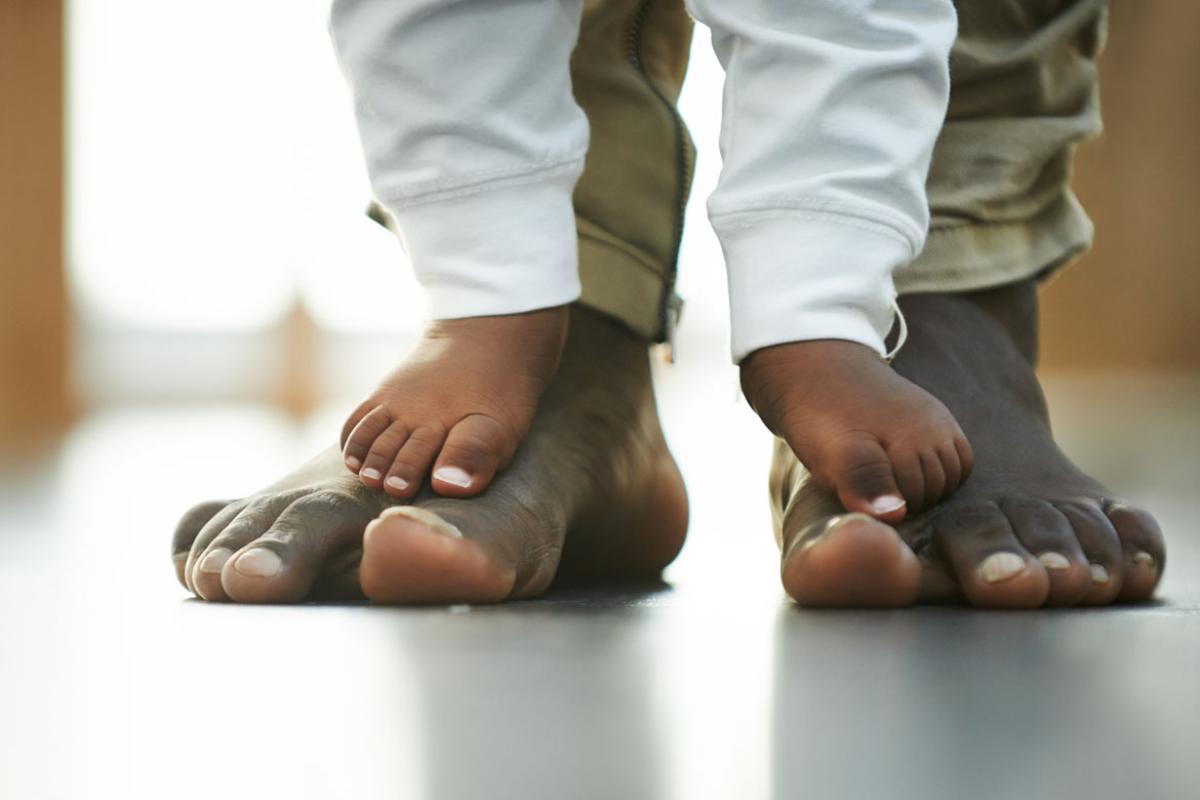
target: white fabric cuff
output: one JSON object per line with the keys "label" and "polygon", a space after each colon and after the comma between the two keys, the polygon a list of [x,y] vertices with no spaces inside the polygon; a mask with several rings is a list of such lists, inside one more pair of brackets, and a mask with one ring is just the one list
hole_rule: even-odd
{"label": "white fabric cuff", "polygon": [[893,322],[895,294],[892,272],[915,257],[912,244],[898,231],[860,219],[821,214],[756,213],[712,220],[720,236],[728,268],[733,359],[736,364],[758,348],[798,341],[835,338],[864,344],[886,357],[884,340]]}
{"label": "white fabric cuff", "polygon": [[572,193],[579,169],[537,174],[536,180],[518,180],[444,193],[437,198],[388,208],[395,218],[417,277],[427,294],[427,311],[433,319],[512,314],[567,304],[579,298],[578,250]]}

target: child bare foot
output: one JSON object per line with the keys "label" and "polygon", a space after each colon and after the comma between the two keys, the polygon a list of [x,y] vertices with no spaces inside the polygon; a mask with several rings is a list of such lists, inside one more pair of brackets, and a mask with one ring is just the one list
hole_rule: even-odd
{"label": "child bare foot", "polygon": [[755,351],[741,362],[741,383],[747,399],[771,431],[784,439],[821,488],[836,494],[847,511],[864,513],[890,523],[900,522],[907,512],[929,506],[955,490],[971,470],[972,454],[965,437],[949,410],[928,392],[899,375],[869,347],[848,341],[820,340],[777,345]]}
{"label": "child bare foot", "polygon": [[563,306],[520,314],[433,321],[404,362],[350,415],[341,432],[344,463],[367,486],[404,499],[414,496],[428,475],[432,489],[442,495],[465,497],[481,492],[514,455],[531,422],[540,395],[556,371],[568,327],[568,308]]}

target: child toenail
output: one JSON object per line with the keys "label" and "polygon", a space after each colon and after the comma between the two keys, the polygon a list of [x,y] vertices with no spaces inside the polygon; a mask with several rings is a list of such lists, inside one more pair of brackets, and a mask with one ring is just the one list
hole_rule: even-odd
{"label": "child toenail", "polygon": [[433,473],[433,477],[443,482],[464,488],[469,486],[471,482],[471,476],[465,471],[457,467],[450,466],[440,468]]}
{"label": "child toenail", "polygon": [[361,471],[361,476],[369,479],[378,480],[382,477],[382,473],[378,470],[373,468],[366,468]]}
{"label": "child toenail", "polygon": [[1052,551],[1048,551],[1039,555],[1038,559],[1046,569],[1062,570],[1070,568],[1070,560],[1060,553]]}
{"label": "child toenail", "polygon": [[1106,584],[1109,580],[1109,571],[1102,565],[1093,563],[1090,567],[1092,579],[1093,583],[1100,584]]}
{"label": "child toenail", "polygon": [[359,459],[352,456],[345,456],[345,464],[352,470],[357,472],[361,466],[361,462]]}
{"label": "child toenail", "polygon": [[242,553],[235,562],[235,569],[244,575],[252,577],[270,577],[275,575],[280,571],[283,562],[279,555],[273,551],[262,547],[257,547]]}
{"label": "child toenail", "polygon": [[1155,564],[1155,560],[1151,554],[1145,551],[1139,551],[1133,556],[1132,560],[1134,564],[1145,567],[1154,568]]}
{"label": "child toenail", "polygon": [[1025,561],[1019,555],[1009,552],[1000,552],[989,555],[980,565],[978,570],[983,580],[989,583],[996,583],[1013,577],[1025,569]]}
{"label": "child toenail", "polygon": [[207,573],[220,573],[225,563],[232,554],[232,551],[223,547],[217,547],[207,553],[198,566],[199,571]]}
{"label": "child toenail", "polygon": [[871,502],[871,508],[877,514],[885,514],[893,512],[905,506],[905,499],[894,495],[886,495],[877,498]]}
{"label": "child toenail", "polygon": [[409,485],[408,481],[397,476],[390,476],[385,482],[387,486],[399,490],[405,490]]}

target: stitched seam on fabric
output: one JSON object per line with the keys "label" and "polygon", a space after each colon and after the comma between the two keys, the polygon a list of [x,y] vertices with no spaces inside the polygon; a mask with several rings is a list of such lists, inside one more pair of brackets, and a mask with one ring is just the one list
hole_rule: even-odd
{"label": "stitched seam on fabric", "polygon": [[905,245],[909,251],[911,256],[915,256],[918,250],[919,237],[915,240],[889,221],[861,213],[849,214],[838,211],[799,208],[790,209],[774,207],[776,208],[748,209],[722,213],[711,218],[713,226],[731,232],[751,229],[764,220],[790,219],[807,221],[832,222],[842,225],[885,235]]}
{"label": "stitched seam on fabric", "polygon": [[483,193],[509,187],[532,184],[567,173],[583,165],[583,155],[579,154],[566,160],[558,160],[475,173],[473,182],[448,185],[429,182],[411,190],[396,190],[380,192],[376,197],[391,209],[399,209]]}

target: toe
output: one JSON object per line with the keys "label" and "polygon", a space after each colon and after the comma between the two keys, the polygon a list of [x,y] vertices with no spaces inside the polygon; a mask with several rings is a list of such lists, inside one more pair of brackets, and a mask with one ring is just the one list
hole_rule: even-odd
{"label": "toe", "polygon": [[904,519],[906,508],[905,498],[897,484],[891,461],[887,453],[878,442],[872,439],[860,439],[839,448],[832,459],[829,479],[824,482],[832,484],[844,508],[853,513],[861,513],[892,524]]}
{"label": "toe", "polygon": [[1117,599],[1128,602],[1139,602],[1149,600],[1153,595],[1163,572],[1166,555],[1163,535],[1157,522],[1148,512],[1117,502],[1107,502],[1104,511],[1116,531],[1124,558],[1123,571],[1124,579]]}
{"label": "toe", "polygon": [[365,506],[350,494],[335,490],[320,490],[303,496],[288,505],[265,533],[246,544],[225,561],[221,575],[222,588],[230,598],[239,602],[273,603],[296,602],[306,598],[314,584],[336,558],[360,545],[364,528],[371,517]]}
{"label": "toe", "polygon": [[1089,562],[1091,582],[1081,602],[1086,605],[1103,605],[1112,603],[1120,592],[1123,576],[1121,546],[1113,524],[1096,503],[1082,501],[1070,503],[1056,503],[1056,508],[1068,519],[1081,548]]}
{"label": "toe", "polygon": [[348,433],[344,430],[342,435],[343,447],[343,459],[348,469],[357,475],[361,470],[373,443],[391,424],[393,420],[389,411],[384,406],[378,406],[362,416]]}
{"label": "toe", "polygon": [[945,469],[937,452],[931,450],[921,452],[919,458],[924,480],[924,494],[922,508],[931,507],[946,494],[947,484],[947,477]]}
{"label": "toe", "polygon": [[905,501],[909,513],[914,513],[924,507],[926,500],[926,494],[925,475],[920,455],[915,451],[904,449],[894,449],[888,452],[896,483]]}
{"label": "toe", "polygon": [[363,484],[373,489],[379,489],[383,487],[384,474],[390,470],[398,454],[408,437],[408,428],[402,423],[397,421],[392,423],[378,435],[370,445],[362,467],[358,474]]}
{"label": "toe", "polygon": [[850,513],[815,522],[796,534],[783,555],[781,573],[784,589],[802,606],[873,607],[899,607],[911,605],[916,600],[921,587],[921,564],[893,528],[864,514]]}
{"label": "toe", "polygon": [[[441,449],[446,437],[444,429],[434,426],[422,426],[413,431],[394,459],[388,472],[389,478],[393,478],[390,493],[399,492],[415,493],[427,475],[435,457]],[[400,487],[399,482],[403,482],[406,486]]]}
{"label": "toe", "polygon": [[1043,605],[1049,593],[1049,580],[1043,565],[1025,549],[1014,533],[1008,519],[998,506],[991,502],[962,506],[942,514],[933,520],[933,538],[938,550],[945,555],[969,602],[979,607],[1020,608],[1033,608]]}
{"label": "toe", "polygon": [[190,590],[190,586],[186,575],[185,565],[192,546],[204,525],[233,501],[210,501],[193,506],[181,517],[175,529],[172,539],[172,559],[177,578],[181,584]]}
{"label": "toe", "polygon": [[251,501],[219,532],[208,543],[204,550],[196,555],[190,578],[195,592],[206,601],[225,601],[230,600],[222,585],[221,575],[225,564],[232,554],[267,531],[279,515],[294,499],[293,495],[279,494],[256,498]]}
{"label": "toe", "polygon": [[363,594],[375,602],[394,604],[498,602],[507,598],[514,588],[515,571],[501,567],[476,541],[465,538],[461,530],[442,516],[426,509],[409,506],[396,506],[385,511],[367,526],[363,542],[363,556],[359,574]]}
{"label": "toe", "polygon": [[204,553],[211,541],[249,504],[250,500],[241,500],[227,505],[216,513],[205,523],[194,539],[183,565],[183,573],[185,584],[188,589],[199,596],[194,583],[195,569],[200,556]]}
{"label": "toe", "polygon": [[458,422],[449,432],[433,470],[431,481],[432,488],[442,495],[464,497],[479,493],[490,483],[500,465],[511,459],[514,438],[500,422],[484,414],[473,414]]}
{"label": "toe", "polygon": [[1092,575],[1089,562],[1080,545],[1071,524],[1066,517],[1049,503],[1035,498],[1013,497],[1004,499],[999,505],[1007,517],[1016,536],[1028,552],[1032,553],[1042,565],[1049,579],[1050,588],[1046,604],[1053,606],[1071,606],[1081,602],[1090,589]]}
{"label": "toe", "polygon": [[936,453],[942,465],[945,481],[944,494],[951,494],[956,491],[963,479],[963,471],[962,462],[958,452],[951,442],[938,447]]}

